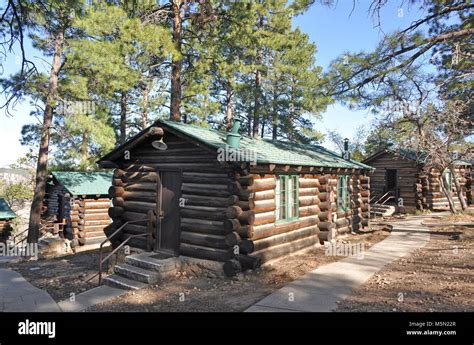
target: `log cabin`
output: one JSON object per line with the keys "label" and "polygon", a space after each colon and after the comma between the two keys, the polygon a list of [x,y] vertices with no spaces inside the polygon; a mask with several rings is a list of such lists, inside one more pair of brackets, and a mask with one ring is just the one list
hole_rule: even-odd
{"label": "log cabin", "polygon": [[108,193],[108,189],[111,183],[113,174],[109,172],[62,172],[56,171],[49,176],[43,205],[42,220],[43,224],[51,227],[50,231],[70,240],[72,248],[78,245],[98,245],[105,239],[103,228],[112,222],[107,212],[111,203]]}
{"label": "log cabin", "polygon": [[105,229],[107,236],[117,233],[111,240],[113,248],[128,239],[131,246],[146,250],[224,262],[224,270],[228,276],[243,269],[253,269],[264,263],[312,246],[323,241],[332,241],[336,236],[358,231],[368,225],[370,189],[369,176],[372,167],[342,157],[318,145],[307,145],[249,137],[237,133],[241,122],[236,120],[230,133],[164,120],[158,121],[100,159],[98,163],[101,168],[115,168],[114,175],[109,193],[114,206],[109,210],[113,223]]}
{"label": "log cabin", "polygon": [[425,169],[425,157],[412,150],[385,148],[365,159],[363,163],[373,166],[375,170],[370,173],[371,183],[372,202],[389,199],[386,204],[394,204],[399,212],[412,212],[416,210],[449,210],[448,201],[441,188],[440,178],[444,173],[449,183],[448,188],[452,195],[456,207],[460,208],[460,201],[455,190],[454,177],[458,180],[462,190],[463,196],[469,200],[468,190],[472,184],[471,166],[470,162],[459,161],[455,163],[455,177],[448,171],[441,172],[435,169]]}
{"label": "log cabin", "polygon": [[0,199],[0,242],[6,242],[8,239],[13,229],[11,224],[13,219],[17,217],[16,213],[11,209],[5,199],[1,198]]}

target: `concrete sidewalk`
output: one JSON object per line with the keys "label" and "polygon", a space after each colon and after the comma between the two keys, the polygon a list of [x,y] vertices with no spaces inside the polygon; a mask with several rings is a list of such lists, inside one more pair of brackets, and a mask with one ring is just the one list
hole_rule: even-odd
{"label": "concrete sidewalk", "polygon": [[0,269],[0,312],[59,312],[60,310],[57,304],[47,292],[34,286],[27,281],[18,273],[14,271],[6,269]]}
{"label": "concrete sidewalk", "polygon": [[401,257],[408,255],[416,249],[424,246],[429,240],[430,236],[428,228],[420,223],[429,217],[423,216],[419,217],[411,217],[407,220],[399,221],[395,223],[388,223],[394,227],[390,236],[373,246],[365,252],[363,258],[349,257],[333,263],[319,267],[261,300],[246,310],[246,312],[329,312],[337,308],[337,302],[347,297],[353,289],[363,284],[374,274],[380,270],[386,265]]}

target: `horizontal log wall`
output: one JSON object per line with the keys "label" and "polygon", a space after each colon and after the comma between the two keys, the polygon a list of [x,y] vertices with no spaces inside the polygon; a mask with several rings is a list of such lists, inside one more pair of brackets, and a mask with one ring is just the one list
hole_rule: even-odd
{"label": "horizontal log wall", "polygon": [[[114,174],[113,185],[108,193],[112,196],[114,208],[110,210],[110,214],[113,219],[113,224],[105,230],[109,235],[128,220],[146,219],[148,210],[157,210],[157,170],[167,168],[178,169],[182,170],[182,178],[180,212],[180,253],[183,255],[212,260],[224,261],[230,259],[233,255],[232,249],[237,242],[235,238],[225,226],[225,215],[233,179],[229,171],[225,170],[214,155],[203,148],[182,139],[166,131],[163,141],[168,145],[168,149],[164,151],[158,151],[151,146],[151,142],[155,137],[145,141],[139,146],[131,150],[129,160],[122,159],[118,161],[119,167]],[[147,222],[137,224],[130,224],[125,227],[119,241],[131,235],[147,233]],[[147,244],[146,237],[136,238],[132,245],[146,250]]]}
{"label": "horizontal log wall", "polygon": [[10,236],[10,235],[12,231],[11,220],[5,219],[1,219],[0,222],[0,242],[6,242]]}
{"label": "horizontal log wall", "polygon": [[[234,194],[229,199],[229,203],[234,204],[227,208],[226,215],[228,219],[225,226],[237,233],[240,237],[239,249],[240,253],[259,261],[262,263],[294,252],[322,241],[333,240],[338,233],[342,234],[352,230],[353,224],[353,209],[338,213],[337,206],[337,174],[299,174],[299,219],[292,222],[277,224],[275,217],[275,197],[276,175],[263,174],[237,175],[233,187]],[[364,202],[368,204],[369,186],[368,178],[362,177],[367,193],[365,200],[361,199],[359,193],[351,198],[358,201],[357,206],[358,219],[356,223],[360,225],[363,217],[368,221],[368,211],[362,215],[361,209],[365,207]],[[234,258],[227,263],[229,271],[236,270],[238,266],[235,262],[244,259]],[[357,189],[359,184],[359,175],[354,175],[353,179],[357,180]]]}
{"label": "horizontal log wall", "polygon": [[111,224],[112,219],[109,215],[110,201],[109,197],[93,198],[86,198],[82,197],[74,200],[70,218],[73,238],[77,240],[79,244],[83,245],[89,243],[97,243],[104,238],[104,229]]}
{"label": "horizontal log wall", "polygon": [[397,186],[399,190],[400,196],[403,200],[403,206],[411,210],[417,207],[417,197],[416,190],[418,182],[418,175],[419,169],[416,162],[402,157],[390,152],[386,152],[366,163],[375,168],[375,171],[370,174],[371,187],[370,192],[375,198],[380,198],[386,191],[386,169],[397,169]]}
{"label": "horizontal log wall", "polygon": [[[441,187],[441,174],[437,169],[432,169],[421,175],[422,198],[420,203],[422,204],[424,208],[435,210],[445,210],[449,209],[448,201]],[[452,178],[457,178],[459,182],[463,197],[469,200],[468,186],[469,188],[469,180],[471,173],[471,168],[466,166],[459,166],[454,169],[456,175]],[[460,207],[460,202],[455,187],[454,181],[453,180],[451,194],[456,207]]]}

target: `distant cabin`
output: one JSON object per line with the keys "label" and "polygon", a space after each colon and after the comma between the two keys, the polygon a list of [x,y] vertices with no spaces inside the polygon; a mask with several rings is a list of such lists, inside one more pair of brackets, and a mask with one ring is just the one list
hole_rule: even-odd
{"label": "distant cabin", "polygon": [[132,236],[128,244],[147,250],[224,262],[237,269],[254,268],[267,261],[278,258],[360,229],[368,225],[370,188],[368,175],[372,168],[367,165],[347,159],[318,145],[307,145],[248,137],[238,133],[238,122],[230,133],[170,121],[160,120],[99,160],[98,165],[104,168],[115,168],[113,183],[110,193],[114,207],[109,211],[114,222],[105,230],[109,236],[118,229],[122,230],[111,240],[114,248]]}
{"label": "distant cabin", "polygon": [[13,230],[11,222],[17,217],[16,213],[12,210],[6,201],[2,198],[0,198],[0,242],[4,242],[8,239],[10,235],[12,230]]}
{"label": "distant cabin", "polygon": [[113,174],[108,172],[53,172],[49,178],[46,188],[46,194],[43,207],[42,220],[45,225],[52,232],[60,235],[72,241],[72,246],[88,244],[97,244],[105,239],[103,228],[111,223],[111,219],[108,215],[108,210],[110,206],[110,199],[108,195],[108,189],[111,183]]}
{"label": "distant cabin", "polygon": [[423,157],[414,151],[405,149],[394,150],[388,148],[379,151],[363,161],[376,169],[370,174],[372,199],[374,203],[383,198],[384,201],[388,199],[387,204],[398,205],[401,211],[429,210],[445,210],[449,209],[448,201],[441,188],[440,177],[445,174],[449,183],[448,187],[452,194],[456,207],[460,209],[460,201],[455,191],[454,178],[457,178],[461,186],[463,195],[468,201],[472,202],[470,195],[472,180],[470,162],[458,161],[455,166],[455,177],[448,171],[441,172],[434,169],[424,172]]}

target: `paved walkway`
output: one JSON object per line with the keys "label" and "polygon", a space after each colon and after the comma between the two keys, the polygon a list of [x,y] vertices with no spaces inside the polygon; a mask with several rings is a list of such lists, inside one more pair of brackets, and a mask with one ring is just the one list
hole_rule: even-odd
{"label": "paved walkway", "polygon": [[429,240],[430,236],[428,228],[420,223],[430,216],[416,216],[389,224],[394,226],[390,236],[373,246],[365,252],[363,258],[349,257],[333,263],[319,267],[261,300],[245,311],[250,312],[329,312],[337,308],[337,302],[347,297],[353,289],[363,284],[374,274],[380,270],[386,265],[401,257],[408,255],[416,249],[424,246]]}
{"label": "paved walkway", "polygon": [[58,304],[61,310],[65,312],[81,312],[90,307],[104,302],[127,293],[130,291],[124,290],[111,287],[104,285],[100,286],[92,289],[79,294],[72,300],[68,299],[60,302]]}
{"label": "paved walkway", "polygon": [[59,307],[48,293],[34,286],[27,281],[18,273],[14,271],[6,269],[0,269],[0,312],[56,312],[60,311]]}

